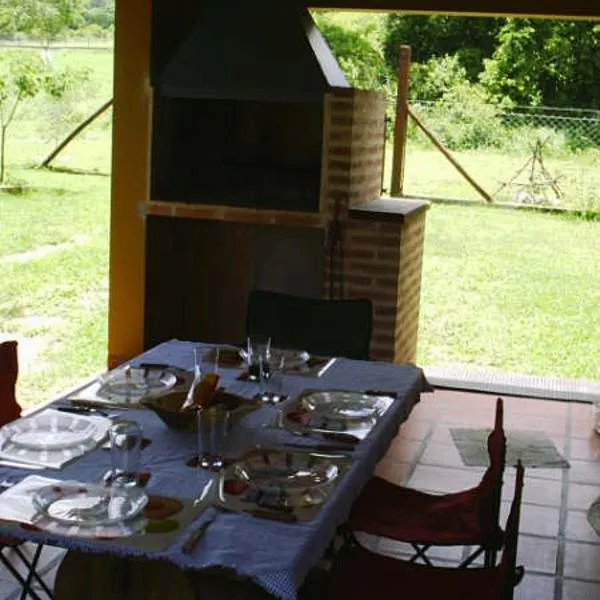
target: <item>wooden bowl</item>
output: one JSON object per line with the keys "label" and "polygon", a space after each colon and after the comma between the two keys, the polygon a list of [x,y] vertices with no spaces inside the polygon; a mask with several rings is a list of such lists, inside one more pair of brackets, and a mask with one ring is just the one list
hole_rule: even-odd
{"label": "wooden bowl", "polygon": [[[143,404],[155,412],[164,423],[170,428],[181,431],[197,431],[196,410],[180,410],[187,396],[187,391],[175,391],[159,397],[144,399]],[[223,405],[229,411],[230,423],[234,423],[260,406],[260,402],[256,400],[250,400],[218,389],[209,406]]]}

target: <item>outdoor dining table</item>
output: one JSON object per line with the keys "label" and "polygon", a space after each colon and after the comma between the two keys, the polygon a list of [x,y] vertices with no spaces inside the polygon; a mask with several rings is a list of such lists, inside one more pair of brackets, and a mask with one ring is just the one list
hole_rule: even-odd
{"label": "outdoor dining table", "polygon": [[[224,569],[252,582],[273,596],[287,600],[296,600],[298,590],[310,569],[319,561],[339,527],[347,517],[353,502],[383,456],[402,422],[407,419],[426,384],[421,369],[413,365],[339,358],[319,377],[285,374],[281,383],[288,400],[278,405],[262,405],[235,424],[228,438],[227,456],[236,457],[253,447],[285,447],[286,443],[306,445],[307,450],[323,441],[316,436],[297,437],[285,430],[265,426],[287,402],[291,402],[305,389],[358,391],[383,390],[394,395],[395,400],[367,436],[348,453],[351,463],[325,502],[311,520],[287,523],[263,519],[237,512],[219,514],[189,555],[181,551],[181,546],[193,528],[206,518],[206,511],[199,514],[190,513],[190,517],[181,530],[173,533],[167,546],[159,549],[143,542],[153,534],[146,533],[129,538],[112,539],[93,539],[52,533],[23,527],[8,521],[0,521],[0,533],[66,548],[76,552],[97,553],[122,558],[160,559],[184,570]],[[141,424],[145,436],[152,441],[142,452],[142,470],[150,472],[146,493],[188,500],[195,498],[211,476],[210,472],[189,466],[189,459],[197,454],[196,433],[172,430],[152,411],[145,408],[128,408],[123,415]],[[84,482],[99,482],[110,467],[110,455],[105,449],[96,448],[60,469],[35,472],[44,476]],[[193,369],[193,349],[203,344],[171,339],[129,361],[132,366],[149,363],[189,370]],[[230,392],[250,398],[257,394],[257,384],[238,379],[242,368],[222,366],[219,370],[222,385]],[[0,470],[0,478],[30,473],[2,466]]]}

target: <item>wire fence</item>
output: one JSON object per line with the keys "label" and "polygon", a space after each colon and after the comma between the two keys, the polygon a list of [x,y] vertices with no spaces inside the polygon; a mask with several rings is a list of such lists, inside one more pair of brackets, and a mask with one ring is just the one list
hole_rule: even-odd
{"label": "wire fence", "polygon": [[[466,101],[460,104],[413,102],[410,107],[427,128],[466,170],[469,174],[495,201],[552,206],[589,211],[600,211],[600,111],[543,107],[517,107],[507,110],[496,106]],[[404,193],[467,200],[480,200],[475,191],[448,162],[441,150],[437,149],[414,124],[410,122],[407,146],[407,158]]]}

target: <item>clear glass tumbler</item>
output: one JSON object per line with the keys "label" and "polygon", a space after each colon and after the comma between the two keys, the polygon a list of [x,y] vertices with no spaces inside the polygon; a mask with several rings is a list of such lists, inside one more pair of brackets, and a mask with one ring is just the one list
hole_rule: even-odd
{"label": "clear glass tumbler", "polygon": [[199,463],[202,468],[220,470],[224,465],[224,457],[227,445],[227,439],[230,421],[230,412],[222,405],[217,405],[207,408],[202,408],[197,411],[198,451]]}
{"label": "clear glass tumbler", "polygon": [[110,450],[112,469],[111,486],[117,486],[132,487],[138,485],[141,460],[141,447],[143,435],[142,428],[138,423],[130,420],[118,420],[109,428]]}
{"label": "clear glass tumbler", "polygon": [[263,379],[268,379],[270,372],[271,346],[271,338],[261,335],[252,335],[247,338],[247,350],[248,378],[250,381],[259,382]]}

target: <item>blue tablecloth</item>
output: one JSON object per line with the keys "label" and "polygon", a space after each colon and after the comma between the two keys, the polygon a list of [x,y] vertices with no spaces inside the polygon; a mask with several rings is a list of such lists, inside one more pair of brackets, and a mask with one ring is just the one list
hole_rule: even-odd
{"label": "blue tablecloth", "polygon": [[[249,578],[276,596],[284,599],[295,600],[297,590],[310,568],[319,560],[338,527],[348,516],[352,503],[372,473],[378,460],[384,455],[399,426],[408,416],[423,389],[424,382],[422,370],[412,365],[359,361],[339,358],[320,378],[286,375],[283,382],[285,393],[290,395],[290,401],[304,389],[388,390],[396,392],[398,398],[371,432],[354,450],[352,464],[314,520],[288,524],[260,519],[241,514],[220,514],[206,532],[191,555],[181,553],[181,543],[189,534],[185,531],[163,552],[150,554],[139,549],[75,538],[58,537],[43,533],[24,531],[19,533],[23,538],[46,542],[73,549],[124,554],[166,559],[184,568],[199,569],[214,566],[228,567]],[[181,433],[167,428],[152,411],[129,409],[126,416],[138,421],[152,442],[143,452],[143,468],[151,472],[147,493],[192,498],[209,478],[209,473],[186,466],[185,461],[196,453],[196,436],[192,433]],[[264,446],[307,439],[295,437],[285,431],[262,427],[275,415],[276,407],[264,406],[246,417],[236,425],[230,437],[228,452],[235,456],[256,443]],[[110,466],[109,452],[97,449],[58,471],[41,471],[41,475],[84,481],[98,481]],[[159,345],[133,360],[131,364],[146,362],[163,363],[190,370],[193,364],[193,349],[198,343],[173,340]],[[250,397],[258,391],[255,383],[237,381],[238,369],[221,368],[221,383],[230,391]],[[13,474],[16,470],[0,467],[0,478]],[[14,529],[0,525],[0,532],[14,534]],[[194,522],[198,523],[207,516],[200,515]]]}

